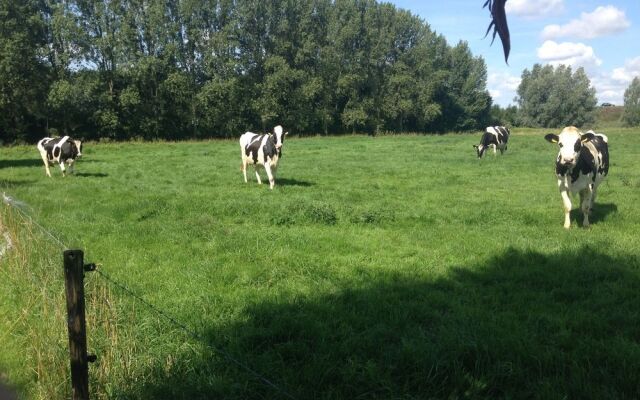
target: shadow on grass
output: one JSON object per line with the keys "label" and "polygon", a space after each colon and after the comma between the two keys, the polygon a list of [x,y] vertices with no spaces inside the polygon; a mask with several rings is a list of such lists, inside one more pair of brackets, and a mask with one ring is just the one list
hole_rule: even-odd
{"label": "shadow on grass", "polygon": [[94,177],[99,178],[108,177],[109,175],[105,173],[91,173],[75,172],[73,175],[80,177]]}
{"label": "shadow on grass", "polygon": [[42,159],[18,159],[14,160],[8,159],[0,159],[0,168],[19,167],[31,167],[40,166],[44,168],[44,164]]}
{"label": "shadow on grass", "polygon": [[289,186],[294,186],[309,187],[314,185],[314,183],[306,181],[300,181],[295,179],[287,178],[276,178],[276,185]]}
{"label": "shadow on grass", "polygon": [[[537,252],[511,249],[480,265],[453,269],[448,277],[431,280],[390,272],[360,284],[345,283],[342,290],[322,295],[301,295],[291,302],[275,301],[249,305],[233,325],[202,331],[212,345],[224,349],[298,399],[525,398],[557,399],[639,398],[640,394],[640,259],[636,254],[611,257],[587,245],[575,251],[548,255]],[[151,378],[130,386],[121,393],[123,398],[186,399],[224,398],[229,399],[277,399],[286,397],[214,352],[202,355],[174,355],[172,367],[168,370],[160,357],[157,368],[143,375]]]}
{"label": "shadow on grass", "polygon": [[[596,224],[605,221],[608,216],[613,213],[617,213],[618,209],[616,204],[610,203],[598,203],[596,202],[589,217],[590,224]],[[571,210],[570,217],[573,224],[577,224],[578,226],[582,226],[583,218],[583,214],[579,207]]]}

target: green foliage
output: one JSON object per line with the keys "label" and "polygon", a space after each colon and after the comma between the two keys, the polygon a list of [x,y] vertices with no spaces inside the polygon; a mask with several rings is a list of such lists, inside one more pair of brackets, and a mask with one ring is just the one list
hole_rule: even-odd
{"label": "green foliage", "polygon": [[40,2],[33,0],[24,1],[0,0],[0,143],[27,140],[32,140],[37,136],[42,135],[46,112],[43,100],[46,96],[48,79],[48,72],[40,56],[40,50],[45,44],[43,22],[38,16]]}
{"label": "green foliage", "polygon": [[624,106],[623,121],[628,126],[640,126],[640,77],[635,77],[629,86],[625,91],[624,96]]}
{"label": "green foliage", "polygon": [[517,106],[513,105],[508,106],[505,108],[503,108],[498,105],[493,105],[491,108],[490,117],[490,121],[489,125],[496,125],[513,127],[516,126],[520,126],[519,113]]}
{"label": "green foliage", "polygon": [[[94,272],[85,273],[90,351],[99,357],[90,367],[91,399],[280,399],[284,396],[209,346],[221,349],[299,399],[544,398],[638,399],[640,279],[639,235],[640,171],[635,151],[637,136],[633,129],[607,130],[614,163],[598,194],[590,228],[562,229],[562,206],[553,169],[557,149],[542,138],[546,132],[513,129],[508,152],[478,161],[471,146],[480,138],[468,135],[287,138],[274,190],[242,181],[237,140],[88,144],[74,174],[62,179],[59,169],[48,179],[34,146],[3,147],[0,162],[1,191],[26,203],[22,208],[70,247],[85,250],[85,259],[197,333],[197,340]],[[0,210],[0,247],[8,229],[16,246],[0,258],[0,369],[30,399],[71,398],[60,248],[48,235],[3,204]],[[582,221],[575,198],[571,222]]]}
{"label": "green foliage", "polygon": [[337,2],[326,0],[226,1],[88,0],[14,2],[1,0],[7,16],[0,41],[5,73],[0,78],[0,125],[5,141],[37,138],[45,128],[89,139],[172,139],[236,136],[246,130],[266,130],[279,123],[297,134],[392,131],[443,132],[448,130],[465,131],[479,128],[487,123],[490,99],[486,91],[486,66],[481,58],[473,56],[465,42],[452,47],[417,16],[384,2],[352,0]]}
{"label": "green foliage", "polygon": [[579,67],[573,74],[571,67],[561,65],[556,68],[550,65],[535,64],[531,71],[525,69],[522,74],[522,79],[517,91],[520,114],[523,126],[540,127],[558,127],[573,125],[579,127],[593,123],[595,119],[594,112],[597,101],[595,95],[595,89],[591,87],[590,82],[583,69]]}

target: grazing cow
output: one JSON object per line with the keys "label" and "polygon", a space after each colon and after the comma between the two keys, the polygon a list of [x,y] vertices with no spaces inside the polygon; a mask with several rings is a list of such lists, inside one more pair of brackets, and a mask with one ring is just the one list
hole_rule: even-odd
{"label": "grazing cow", "polygon": [[67,136],[60,138],[43,138],[36,144],[45,166],[46,174],[51,177],[49,166],[50,164],[59,163],[63,176],[65,176],[65,161],[69,166],[70,172],[73,172],[73,167],[74,161],[82,156],[82,142],[79,140],[74,140]]}
{"label": "grazing cow", "polygon": [[564,228],[570,228],[570,212],[572,205],[569,194],[579,192],[581,207],[584,217],[582,226],[589,226],[589,216],[596,198],[597,187],[608,174],[609,165],[608,138],[603,134],[596,134],[592,130],[583,134],[575,127],[571,126],[563,129],[559,135],[550,133],[544,136],[547,141],[558,144],[560,148],[557,158],[555,168],[558,179],[558,185],[563,202],[565,216]]}
{"label": "grazing cow", "polygon": [[501,155],[507,148],[507,144],[510,133],[507,127],[500,126],[491,126],[486,128],[485,132],[481,138],[479,145],[473,145],[474,149],[476,147],[478,159],[482,157],[486,149],[493,146],[494,157],[496,154],[496,149],[500,149]]}
{"label": "grazing cow", "polygon": [[248,164],[253,164],[255,169],[256,177],[259,184],[262,183],[258,170],[259,166],[263,167],[267,174],[270,185],[270,189],[273,189],[275,182],[275,177],[279,160],[282,156],[282,147],[285,135],[289,132],[283,132],[283,127],[279,125],[274,128],[274,134],[256,134],[251,132],[247,132],[241,136],[239,141],[241,149],[242,164],[241,168],[244,176],[245,184],[247,181],[246,169]]}

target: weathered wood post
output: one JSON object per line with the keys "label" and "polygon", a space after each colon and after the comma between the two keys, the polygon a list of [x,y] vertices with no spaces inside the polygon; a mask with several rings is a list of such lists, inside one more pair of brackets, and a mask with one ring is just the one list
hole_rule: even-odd
{"label": "weathered wood post", "polygon": [[72,387],[72,400],[89,400],[88,374],[88,364],[86,330],[85,311],[84,284],[84,274],[83,251],[79,250],[67,250],[63,252],[67,309],[71,375]]}

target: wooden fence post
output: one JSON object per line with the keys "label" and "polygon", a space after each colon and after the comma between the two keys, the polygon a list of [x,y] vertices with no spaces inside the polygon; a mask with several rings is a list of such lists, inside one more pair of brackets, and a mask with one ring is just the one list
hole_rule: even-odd
{"label": "wooden fence post", "polygon": [[85,307],[84,288],[84,269],[83,252],[80,250],[67,250],[63,252],[67,309],[71,375],[72,387],[72,400],[89,400],[87,344],[86,335]]}

